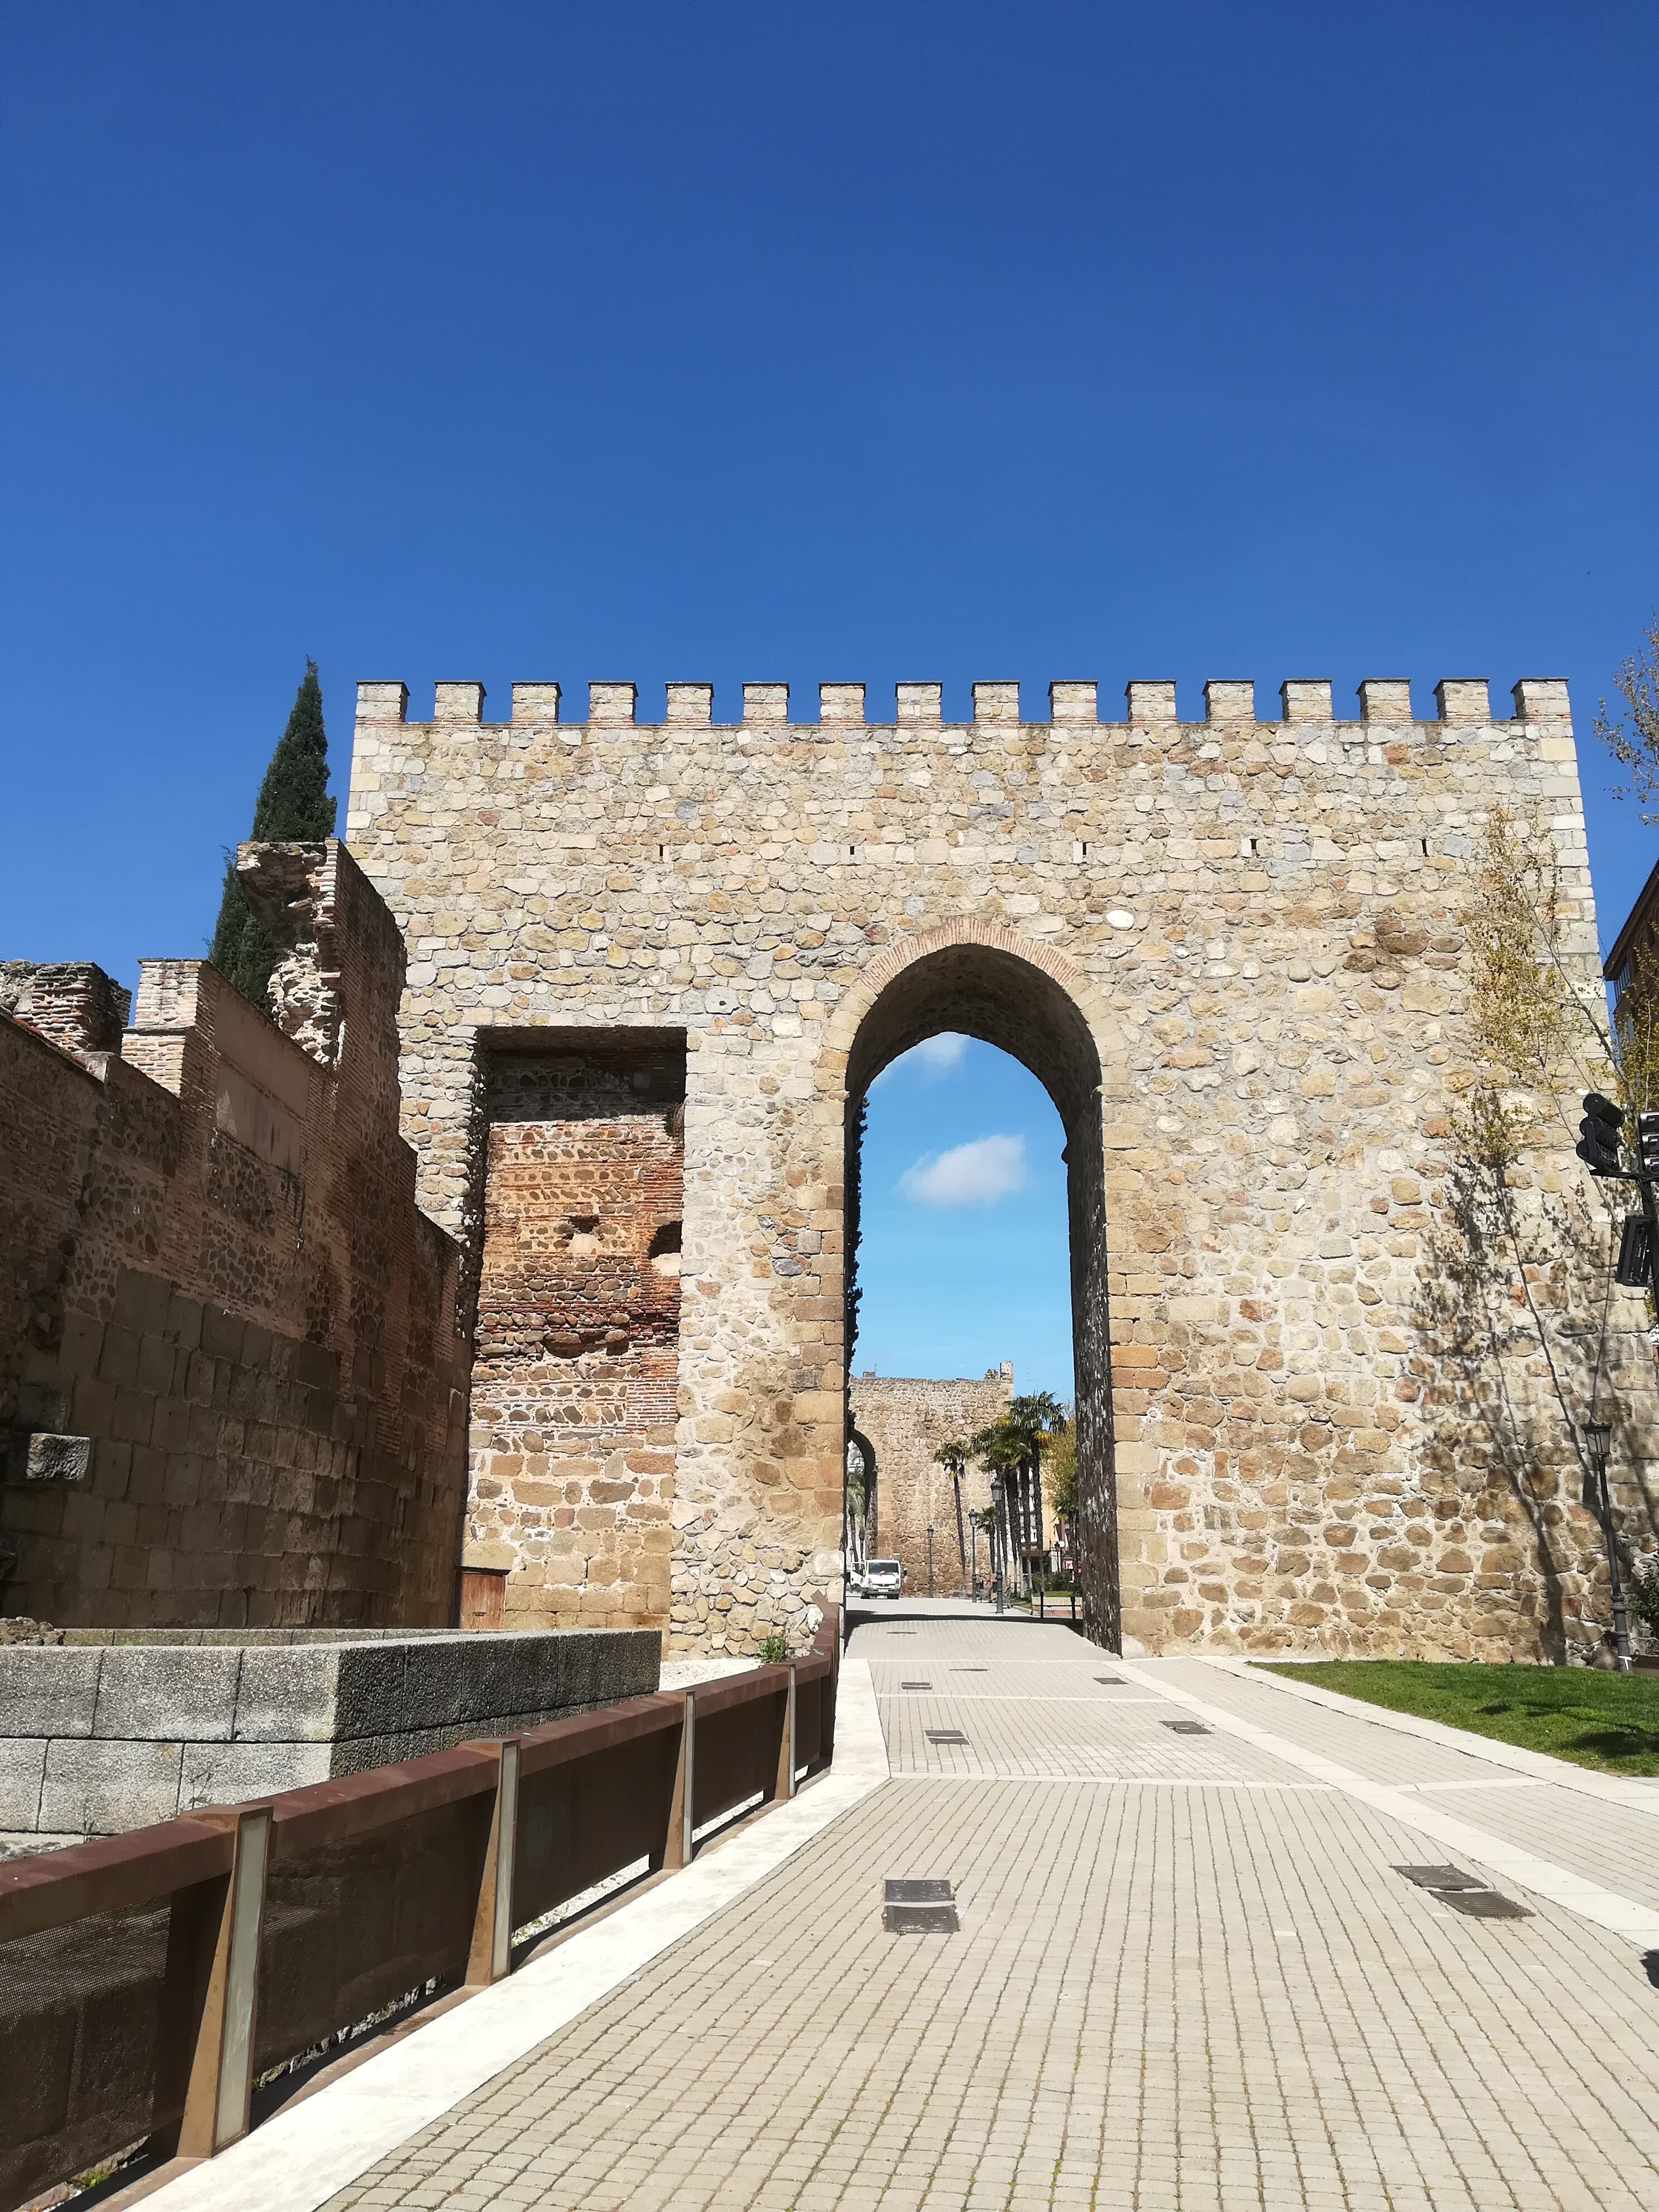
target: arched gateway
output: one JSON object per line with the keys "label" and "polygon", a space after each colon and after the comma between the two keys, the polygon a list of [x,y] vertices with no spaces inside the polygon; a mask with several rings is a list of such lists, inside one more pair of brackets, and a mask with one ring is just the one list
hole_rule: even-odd
{"label": "arched gateway", "polygon": [[[1571,960],[1589,988],[1596,949],[1565,686],[1521,684],[1513,720],[1492,720],[1484,683],[1442,685],[1433,721],[1415,720],[1405,684],[1363,685],[1360,720],[1334,720],[1328,684],[1286,684],[1279,721],[1257,721],[1249,684],[1209,684],[1202,722],[1177,720],[1172,684],[1132,684],[1122,722],[1099,721],[1093,684],[1053,685],[1048,721],[1022,720],[1015,685],[975,684],[971,720],[945,723],[937,684],[900,684],[892,723],[866,724],[861,685],[823,685],[816,722],[791,723],[784,685],[744,685],[741,720],[715,725],[708,685],[670,684],[661,724],[640,725],[631,684],[592,684],[585,721],[562,719],[556,684],[515,684],[508,720],[483,722],[480,685],[439,684],[430,720],[410,723],[401,684],[361,685],[348,837],[408,939],[400,1071],[422,1204],[466,1240],[477,1304],[467,1570],[504,1576],[508,1621],[651,1621],[681,1648],[749,1650],[769,1630],[803,1639],[839,1595],[847,1429],[844,1261],[858,1102],[882,1066],[936,1030],[965,1030],[1015,1054],[1047,1085],[1066,1127],[1086,1603],[1091,1632],[1150,1645],[1479,1652],[1538,1649],[1596,1554],[1550,1405],[1538,1405],[1525,1351],[1448,1314],[1442,1267],[1458,1099],[1468,1082],[1467,908],[1475,890],[1483,819],[1498,806],[1551,824]],[[1500,1380],[1527,1424],[1522,1452],[1488,1418]],[[1563,1161],[1541,1156],[1531,1171],[1561,1188]]]}
{"label": "arched gateway", "polygon": [[1120,1638],[1121,1613],[1111,1386],[1108,1236],[1102,1112],[1103,1057],[1124,1078],[1127,1071],[1108,1007],[1068,961],[1003,925],[966,920],[940,925],[885,949],[845,999],[827,1028],[832,1069],[844,1059],[847,1249],[855,1245],[860,1200],[857,1135],[862,1103],[872,1083],[895,1058],[931,1036],[949,1030],[976,1036],[1016,1057],[1046,1086],[1060,1117],[1066,1137],[1080,1515],[1085,1556],[1081,1577],[1089,1632],[1115,1649]]}

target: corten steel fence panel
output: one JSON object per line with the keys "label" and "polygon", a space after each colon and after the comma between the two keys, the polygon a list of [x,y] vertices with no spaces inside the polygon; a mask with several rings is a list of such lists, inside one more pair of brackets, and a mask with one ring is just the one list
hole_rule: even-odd
{"label": "corten steel fence panel", "polygon": [[179,2039],[169,2033],[169,2014],[190,2010],[202,1920],[216,1917],[231,1862],[226,1834],[189,1820],[42,1855],[15,1864],[0,1911],[0,2204],[9,2206],[149,2135],[167,2142],[183,2112],[185,2075],[168,2057]]}
{"label": "corten steel fence panel", "polygon": [[106,2149],[135,2142],[179,2114],[157,2108],[155,2072],[168,1944],[169,1906],[104,1916],[20,1939],[0,1954],[0,2100],[5,2141],[0,2150],[0,2203],[9,2206],[92,2163]]}
{"label": "corten steel fence panel", "polygon": [[520,1741],[519,1810],[513,1896],[514,1925],[532,1922],[605,1878],[644,1858],[653,1872],[664,1865],[682,1724],[683,1701],[676,1696],[629,1701],[600,1741],[587,1749],[571,1723],[556,1722],[526,1733]]}
{"label": "corten steel fence panel", "polygon": [[262,2072],[422,1989],[430,1980],[458,1984],[466,1971],[492,1809],[493,1792],[481,1793],[409,1815],[389,1826],[276,1860],[268,1876],[254,2051],[254,2070]]}
{"label": "corten steel fence panel", "polygon": [[829,1711],[830,1666],[828,1661],[822,1662],[822,1672],[809,1673],[808,1664],[797,1668],[796,1710],[796,1758],[798,1768],[817,1769],[824,1760],[823,1723]]}
{"label": "corten steel fence panel", "polygon": [[778,1777],[781,1735],[787,1721],[790,1669],[786,1666],[772,1666],[699,1686],[695,1692],[694,1825],[700,1826],[733,1810],[757,1796],[772,1797]]}
{"label": "corten steel fence panel", "polygon": [[791,1787],[787,1723],[794,1676],[794,1768],[826,1764],[833,1713],[834,1663],[823,1654],[699,1686],[693,1695],[641,1697],[549,1724],[499,1745],[477,1744],[0,1865],[0,2209],[14,2204],[143,2139],[157,2154],[210,2155],[246,2129],[252,2080],[431,1982],[476,1984],[508,1969],[510,1930],[643,1859],[653,1869],[679,1863],[686,1832],[683,1790],[689,1765],[696,1825]]}

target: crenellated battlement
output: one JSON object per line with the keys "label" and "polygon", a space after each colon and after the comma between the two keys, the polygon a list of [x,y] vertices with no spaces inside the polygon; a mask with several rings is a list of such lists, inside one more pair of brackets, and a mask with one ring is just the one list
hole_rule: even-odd
{"label": "crenellated battlement", "polygon": [[[1433,687],[1434,716],[1414,715],[1409,679],[1366,679],[1358,684],[1358,718],[1337,716],[1329,678],[1287,678],[1279,686],[1279,715],[1258,716],[1254,679],[1211,679],[1204,684],[1205,716],[1200,722],[1183,722],[1178,714],[1175,679],[1131,679],[1125,686],[1122,719],[1102,717],[1097,682],[1080,679],[1055,680],[1048,684],[1049,724],[1057,727],[1091,726],[1119,730],[1316,727],[1358,730],[1371,726],[1457,729],[1500,721],[1559,726],[1571,721],[1565,679],[1531,678],[1513,685],[1511,715],[1494,718],[1486,678],[1443,678]],[[862,681],[821,682],[816,721],[791,720],[791,687],[783,681],[749,681],[741,685],[741,720],[716,723],[714,684],[707,681],[669,681],[662,725],[751,728],[1044,726],[1022,713],[1019,683],[1005,678],[972,684],[972,715],[967,722],[945,722],[939,681],[897,683],[892,720],[869,720]],[[638,686],[629,680],[591,680],[586,722],[572,718],[567,726],[599,728],[638,726]],[[485,686],[479,681],[443,680],[435,684],[431,724],[479,724],[484,720]],[[510,724],[544,725],[565,722],[559,683],[517,681],[511,686]],[[360,682],[356,717],[360,726],[408,721],[409,690],[400,680]]]}
{"label": "crenellated battlement", "polygon": [[[1172,679],[1016,681],[826,681],[517,683],[490,720],[481,683],[441,682],[420,720],[401,682],[361,686],[346,836],[406,934],[403,1091],[426,1205],[472,1244],[485,1318],[511,1310],[515,1350],[497,1402],[474,1395],[474,1540],[512,1546],[508,1618],[587,1620],[617,1601],[615,1511],[669,1531],[638,1571],[680,1648],[745,1651],[762,1631],[793,1631],[836,1588],[848,1445],[848,1253],[858,1234],[858,1103],[889,1059],[943,1031],[1009,1050],[1048,1085],[1066,1129],[1084,1557],[1097,1620],[1148,1645],[1502,1656],[1540,1649],[1550,1594],[1598,1557],[1599,1532],[1563,1484],[1559,1551],[1522,1569],[1532,1529],[1485,1437],[1491,1403],[1534,1406],[1530,1366],[1470,1378],[1467,1347],[1492,1341],[1485,1309],[1449,1320],[1442,1245],[1471,1085],[1472,929],[1495,809],[1549,837],[1562,960],[1592,1002],[1601,969],[1566,683],[1524,678],[1498,718],[1486,678],[1344,680],[1291,675],[1273,691],[1249,678]],[[673,1187],[652,1180],[649,1228],[684,1294],[677,1358],[645,1375],[630,1268],[651,1267],[631,1180],[667,1146]],[[590,1343],[560,1300],[564,1255],[617,1283],[604,1336]],[[1542,1109],[1540,1152],[1517,1209],[1573,1188]],[[1559,1426],[1535,1429],[1542,1466],[1575,1467]],[[667,1120],[649,1065],[668,1051],[677,1086]],[[627,1065],[623,1112],[592,1073]],[[902,1540],[885,1471],[883,1546]],[[1631,1326],[1632,1372],[1648,1359],[1639,1310]]]}

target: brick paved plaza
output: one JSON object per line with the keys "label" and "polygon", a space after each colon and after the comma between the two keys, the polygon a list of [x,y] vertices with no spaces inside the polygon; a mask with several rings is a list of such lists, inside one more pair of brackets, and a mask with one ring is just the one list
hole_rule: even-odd
{"label": "brick paved plaza", "polygon": [[[892,1772],[785,1863],[327,2200],[332,2212],[386,2208],[764,2208],[764,2212],[1000,2206],[1154,2212],[1316,2206],[1367,2212],[1651,2206],[1659,2202],[1659,1999],[1643,1954],[1659,1952],[1659,1786],[1579,1773],[1538,1781],[1534,1756],[1492,1745],[1466,1751],[1432,1725],[1332,1709],[1273,1680],[1210,1661],[1110,1661],[1064,1628],[910,1603],[855,1629],[844,1682],[849,1701],[873,1683]],[[945,1875],[957,1886],[962,1932],[927,1937],[883,1932],[883,1879]],[[1393,1869],[1449,1859],[1532,1909],[1530,1918],[1462,1917]],[[960,1729],[967,1746],[930,1744],[927,1729]],[[459,2030],[468,2007],[411,2039]],[[1195,1717],[1211,1734],[1174,1733],[1168,1722]]]}

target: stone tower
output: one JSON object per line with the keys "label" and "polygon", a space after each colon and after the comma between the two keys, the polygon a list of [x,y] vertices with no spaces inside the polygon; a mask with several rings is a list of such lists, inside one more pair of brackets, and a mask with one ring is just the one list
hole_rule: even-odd
{"label": "stone tower", "polygon": [[[747,1650],[767,1630],[801,1632],[836,1598],[847,1410],[846,1273],[859,1101],[890,1059],[943,1028],[1009,1050],[1048,1087],[1066,1130],[1082,1534],[1091,1627],[1104,1641],[1385,1651],[1538,1650],[1571,1612],[1596,1547],[1559,1438],[1520,1468],[1480,1411],[1497,1378],[1434,1310],[1455,1101],[1468,1080],[1465,918],[1485,820],[1500,805],[1549,825],[1575,972],[1593,990],[1595,935],[1565,684],[1530,679],[1495,720],[1484,681],[1443,682],[1423,720],[1401,680],[1363,684],[1358,720],[1336,720],[1327,682],[1287,681],[1278,720],[1259,720],[1250,682],[1207,684],[1202,721],[1178,720],[1173,683],[1132,682],[1121,721],[1102,721],[1092,682],[1051,684],[1048,720],[1025,720],[1014,683],[975,684],[970,720],[945,721],[938,683],[900,684],[892,721],[871,725],[860,684],[823,684],[815,721],[792,721],[784,684],[745,684],[739,720],[715,723],[708,684],[670,684],[661,723],[640,724],[631,684],[592,684],[585,720],[564,720],[556,684],[514,684],[507,720],[485,722],[479,684],[439,683],[430,719],[410,722],[401,682],[360,685],[348,836],[407,935],[402,1091],[423,1205],[465,1243],[480,1319],[472,1411],[472,1564],[506,1571],[508,1620],[651,1620],[679,1648]],[[1559,1153],[1539,1164],[1540,1191],[1564,1188]]]}

